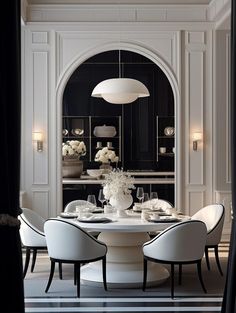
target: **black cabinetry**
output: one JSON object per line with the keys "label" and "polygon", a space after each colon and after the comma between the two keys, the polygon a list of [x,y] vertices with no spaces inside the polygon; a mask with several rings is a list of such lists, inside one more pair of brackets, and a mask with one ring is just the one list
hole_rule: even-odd
{"label": "black cabinetry", "polygon": [[[122,146],[121,127],[122,123],[121,116],[63,116],[63,121],[62,123],[63,127],[62,132],[63,142],[70,140],[75,140],[84,141],[87,151],[86,155],[82,158],[84,161],[85,169],[97,167],[101,165],[94,161],[97,151],[105,147],[115,151],[116,155],[119,156],[119,162],[121,162],[122,150]],[[104,134],[97,131],[97,127],[102,127],[105,126],[113,127],[114,133],[110,133]]]}

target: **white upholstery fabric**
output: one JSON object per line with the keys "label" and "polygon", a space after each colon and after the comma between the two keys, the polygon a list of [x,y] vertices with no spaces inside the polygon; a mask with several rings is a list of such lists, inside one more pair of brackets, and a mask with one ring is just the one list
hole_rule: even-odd
{"label": "white upholstery fabric", "polygon": [[76,207],[77,205],[79,206],[83,206],[85,208],[91,208],[95,206],[91,203],[85,200],[74,200],[70,202],[65,206],[64,211],[65,212],[74,212],[76,211]]}
{"label": "white upholstery fabric", "polygon": [[143,252],[145,256],[156,259],[161,261],[176,262],[186,262],[198,260],[202,259],[204,252],[205,245],[206,241],[207,231],[206,227],[204,223],[199,221],[189,220],[173,225],[169,227],[154,238],[143,245]]}
{"label": "white upholstery fabric", "polygon": [[22,213],[19,217],[19,218],[21,222],[20,231],[21,240],[23,245],[27,247],[46,247],[46,242],[43,230],[45,220],[35,212],[33,210],[26,208],[22,208]]}
{"label": "white upholstery fabric", "polygon": [[171,203],[166,200],[160,199],[151,199],[153,200],[149,200],[142,203],[142,207],[152,207],[153,209],[157,209],[161,208],[164,211],[169,208],[171,208],[174,206]]}
{"label": "white upholstery fabric", "polygon": [[224,221],[225,213],[224,206],[220,204],[213,204],[204,207],[194,214],[191,218],[191,219],[203,221],[206,225],[207,229],[207,240],[206,245],[218,245],[221,239]]}
{"label": "white upholstery fabric", "polygon": [[91,260],[105,255],[107,251],[107,248],[105,244],[97,240],[93,237],[83,230],[78,226],[68,221],[57,219],[50,219],[45,222],[44,227],[49,256],[54,259],[76,261]]}

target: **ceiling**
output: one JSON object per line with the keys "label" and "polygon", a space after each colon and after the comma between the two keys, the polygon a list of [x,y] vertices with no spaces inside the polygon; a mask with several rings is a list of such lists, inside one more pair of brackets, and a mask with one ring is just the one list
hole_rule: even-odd
{"label": "ceiling", "polygon": [[28,0],[29,5],[30,4],[49,4],[47,5],[54,4],[65,4],[63,5],[70,4],[121,4],[155,4],[166,5],[168,4],[179,5],[177,4],[184,5],[194,4],[199,5],[205,5],[209,4],[212,0]]}

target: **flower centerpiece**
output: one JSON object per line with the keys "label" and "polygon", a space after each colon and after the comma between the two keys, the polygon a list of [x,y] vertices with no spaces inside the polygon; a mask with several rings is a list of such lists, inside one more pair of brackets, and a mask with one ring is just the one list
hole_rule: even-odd
{"label": "flower centerpiece", "polygon": [[120,157],[116,156],[115,151],[111,150],[107,147],[104,147],[97,152],[95,156],[95,160],[96,162],[100,162],[103,164],[99,167],[104,170],[104,173],[108,173],[111,171],[112,167],[110,166],[110,162],[118,162],[119,158]]}
{"label": "flower centerpiece", "polygon": [[131,196],[132,189],[135,189],[134,183],[134,179],[129,173],[125,173],[121,168],[121,170],[117,168],[118,169],[113,169],[105,178],[105,180],[103,184],[103,192],[106,200],[108,200],[112,206],[116,208],[118,217],[122,217],[127,216],[125,212],[125,208],[126,210],[132,204],[133,200],[132,195]]}
{"label": "flower centerpiece", "polygon": [[80,177],[82,173],[83,169],[83,163],[80,159],[81,156],[85,156],[86,154],[86,146],[84,142],[82,141],[74,140],[70,140],[72,141],[67,141],[64,143],[62,143],[62,155],[63,159],[62,164],[63,164],[62,171],[62,176],[65,177]]}
{"label": "flower centerpiece", "polygon": [[80,157],[86,155],[86,147],[84,141],[72,140],[71,141],[67,141],[64,143],[62,143],[62,155],[64,159],[69,159],[67,158],[76,159],[80,159]]}

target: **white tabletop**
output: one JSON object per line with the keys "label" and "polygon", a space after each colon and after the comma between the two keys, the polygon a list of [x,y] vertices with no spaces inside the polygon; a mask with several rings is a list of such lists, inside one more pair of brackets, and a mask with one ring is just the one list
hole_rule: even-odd
{"label": "white tabletop", "polygon": [[[177,222],[155,222],[143,221],[140,216],[129,216],[126,218],[117,218],[113,215],[106,214],[99,214],[99,216],[104,217],[110,218],[113,222],[105,223],[92,223],[80,222],[76,219],[70,220],[74,223],[78,225],[82,228],[88,231],[111,232],[142,232],[159,231],[165,229],[171,225]],[[190,217],[186,216],[182,216],[179,220],[180,221],[186,220]]]}

